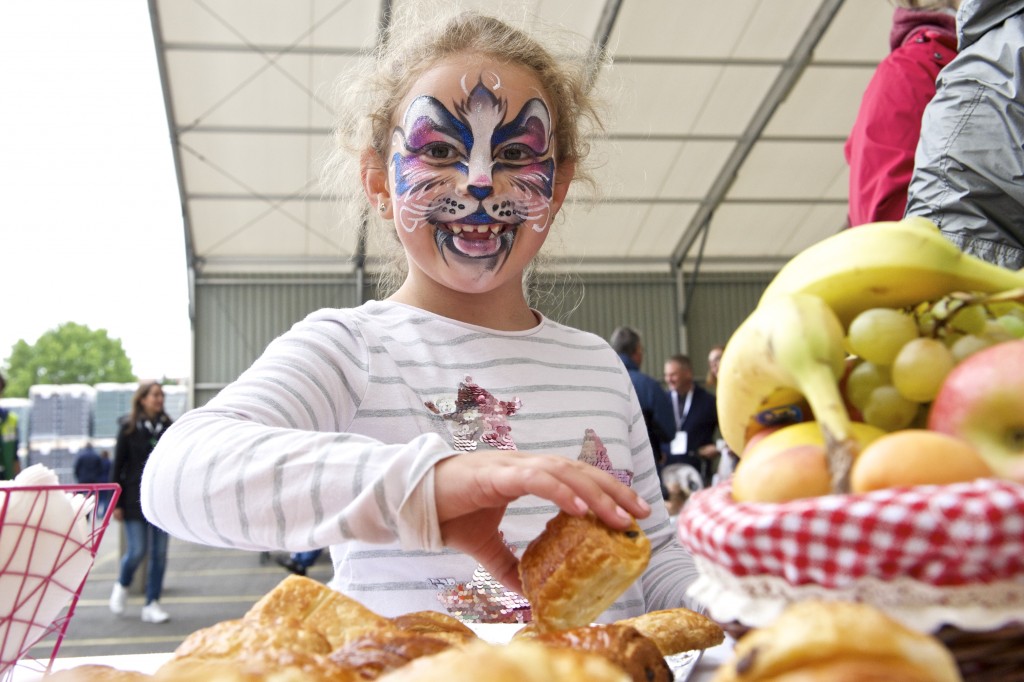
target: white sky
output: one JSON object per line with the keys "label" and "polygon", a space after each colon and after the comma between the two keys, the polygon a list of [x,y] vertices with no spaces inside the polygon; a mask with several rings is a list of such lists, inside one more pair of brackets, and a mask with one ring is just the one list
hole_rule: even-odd
{"label": "white sky", "polygon": [[106,331],[121,340],[139,378],[186,377],[190,370],[187,274],[181,213],[146,1],[142,0],[5,0],[0,3],[0,365],[4,363],[17,339],[33,344],[42,333],[68,320]]}

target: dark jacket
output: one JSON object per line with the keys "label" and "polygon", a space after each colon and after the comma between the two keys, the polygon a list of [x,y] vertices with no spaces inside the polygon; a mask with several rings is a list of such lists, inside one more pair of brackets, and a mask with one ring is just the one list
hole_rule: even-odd
{"label": "dark jacket", "polygon": [[112,481],[121,485],[121,493],[117,502],[117,507],[123,509],[126,519],[145,520],[141,507],[141,479],[146,462],[159,439],[173,421],[164,413],[152,422],[143,419],[137,423],[135,429],[129,432],[127,419],[122,420],[116,443],[112,475]]}
{"label": "dark jacket", "polygon": [[74,473],[76,482],[86,484],[103,483],[110,482],[111,466],[109,461],[102,458],[93,447],[85,447],[78,453],[74,466]]}
{"label": "dark jacket", "polygon": [[653,378],[643,373],[632,359],[623,354],[618,354],[625,366],[633,384],[641,409],[654,455],[656,461],[663,444],[669,442],[675,433],[675,427],[672,406],[660,384]]}
{"label": "dark jacket", "polygon": [[[694,383],[693,396],[689,410],[682,422],[681,430],[687,432],[687,449],[690,456],[697,456],[697,452],[702,446],[715,443],[718,427],[718,421],[715,396]],[[669,455],[667,463],[673,463],[677,460],[681,460],[683,456],[673,456]],[[666,394],[671,406],[672,394],[669,390]],[[685,396],[680,396],[680,400],[685,400]]]}

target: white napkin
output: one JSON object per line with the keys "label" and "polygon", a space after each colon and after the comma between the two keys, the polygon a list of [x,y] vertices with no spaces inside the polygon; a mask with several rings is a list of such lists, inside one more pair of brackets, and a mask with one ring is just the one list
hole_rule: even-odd
{"label": "white napkin", "polygon": [[41,638],[78,590],[92,566],[93,556],[89,543],[90,524],[86,517],[94,505],[94,496],[70,495],[62,491],[18,492],[18,486],[55,486],[59,484],[56,474],[45,466],[37,464],[23,470],[14,480],[0,483],[0,506],[8,498],[7,510],[0,527],[0,678]]}

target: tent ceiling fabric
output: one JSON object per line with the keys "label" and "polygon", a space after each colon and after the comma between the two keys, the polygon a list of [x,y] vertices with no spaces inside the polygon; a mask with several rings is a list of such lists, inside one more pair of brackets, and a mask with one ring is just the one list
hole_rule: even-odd
{"label": "tent ceiling fabric", "polygon": [[[598,173],[601,201],[562,223],[557,256],[588,269],[666,271],[674,266],[750,270],[772,269],[808,245],[842,228],[846,215],[847,173],[842,147],[875,64],[887,54],[892,8],[887,2],[827,0],[735,0],[699,3],[688,0],[522,0],[507,11],[565,27],[588,37],[599,35],[602,22],[614,19],[607,44],[613,62],[597,78],[613,80],[617,89],[607,138],[594,141],[595,152],[608,160]],[[379,0],[149,0],[184,213],[189,261],[198,273],[342,271],[352,269],[358,230],[339,226],[333,201],[323,195],[317,178],[319,162],[329,143],[332,114],[328,94],[333,78],[374,42],[383,8]],[[480,0],[462,5],[491,12],[496,3]]]}

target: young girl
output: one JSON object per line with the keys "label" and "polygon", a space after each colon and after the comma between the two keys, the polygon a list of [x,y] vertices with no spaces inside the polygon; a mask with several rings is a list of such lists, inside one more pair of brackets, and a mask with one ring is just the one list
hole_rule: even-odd
{"label": "young girl", "polygon": [[351,309],[317,311],[270,344],[258,362],[205,406],[182,416],[162,440],[144,475],[144,503],[148,517],[176,536],[202,543],[257,550],[330,548],[335,571],[332,586],[385,616],[443,607],[447,596],[486,582],[478,563],[511,590],[520,588],[516,558],[559,508],[579,516],[589,508],[610,525],[623,529],[635,515],[653,544],[650,568],[604,616],[611,620],[683,604],[685,587],[696,575],[690,558],[676,542],[665,511],[639,405],[621,361],[602,338],[552,322],[528,306],[523,277],[546,239],[585,149],[579,116],[594,110],[585,90],[586,73],[558,63],[535,40],[497,20],[466,13],[441,26],[416,25],[412,41],[395,28],[373,69],[350,89],[373,94],[359,108],[343,108],[352,121],[339,127],[343,148],[355,148],[365,195],[401,242],[408,270],[404,280],[392,296]]}

